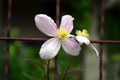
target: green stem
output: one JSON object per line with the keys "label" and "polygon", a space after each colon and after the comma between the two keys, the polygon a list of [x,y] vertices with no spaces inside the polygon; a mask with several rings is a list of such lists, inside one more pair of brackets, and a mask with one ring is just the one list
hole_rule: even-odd
{"label": "green stem", "polygon": [[50,60],[48,60],[47,65],[47,75],[46,80],[50,80],[49,77],[49,66]]}
{"label": "green stem", "polygon": [[71,59],[67,66],[65,71],[63,75],[63,79],[61,80],[65,80],[65,78],[69,69],[74,57],[71,57]]}
{"label": "green stem", "polygon": [[57,55],[54,60],[54,66],[55,64],[54,71],[54,80],[58,80],[58,55]]}

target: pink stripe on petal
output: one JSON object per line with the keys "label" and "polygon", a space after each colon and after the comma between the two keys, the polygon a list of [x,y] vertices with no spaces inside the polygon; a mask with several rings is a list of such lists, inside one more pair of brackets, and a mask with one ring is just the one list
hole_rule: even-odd
{"label": "pink stripe on petal", "polygon": [[81,49],[79,45],[74,38],[69,38],[67,39],[62,42],[62,46],[65,51],[66,53],[67,51],[67,54],[74,56],[75,56],[79,55],[80,49]]}
{"label": "pink stripe on petal", "polygon": [[40,15],[36,15],[35,18],[35,23],[38,29],[45,34],[49,36],[56,36],[57,34],[57,27],[54,21],[52,20],[54,19],[52,19],[48,16],[44,14],[38,14]]}
{"label": "pink stripe on petal", "polygon": [[59,49],[60,51],[61,44],[59,40],[60,39],[54,38],[52,38],[48,40],[42,45],[39,53],[42,59],[46,59],[46,60],[54,58],[58,53]]}
{"label": "pink stripe on petal", "polygon": [[64,30],[68,31],[69,34],[72,30],[73,28],[73,22],[74,18],[73,17],[69,15],[66,15],[62,17],[60,27],[61,28],[66,29]]}

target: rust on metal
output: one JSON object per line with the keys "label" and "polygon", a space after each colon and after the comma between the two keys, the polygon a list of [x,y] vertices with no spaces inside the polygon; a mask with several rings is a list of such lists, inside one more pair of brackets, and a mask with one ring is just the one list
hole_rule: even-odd
{"label": "rust on metal", "polygon": [[[10,37],[12,38],[4,37],[0,37],[0,40],[4,40],[7,41],[5,40],[14,41],[45,41],[49,39],[50,38],[14,38]],[[97,43],[110,44],[120,44],[120,40],[90,40],[91,43]]]}
{"label": "rust on metal", "polygon": [[[105,3],[104,5],[105,1],[103,0],[102,0],[101,5],[101,10],[102,8],[101,13],[101,21],[100,34],[100,40],[103,40],[104,38],[104,24],[105,20],[104,22],[105,18],[104,20],[105,16]],[[102,80],[103,78],[103,43],[100,43],[100,50],[99,54],[100,52],[99,61],[99,80]]]}
{"label": "rust on metal", "polygon": [[[56,0],[56,23],[58,27],[59,25],[59,21],[60,9],[60,0]],[[55,68],[54,69],[54,80],[58,80],[58,54],[54,59]]]}
{"label": "rust on metal", "polygon": [[[6,50],[5,63],[5,67],[4,80],[8,80],[8,76],[9,68],[9,47],[10,43],[9,45],[9,40],[6,40]],[[10,37],[10,33],[11,23],[11,19],[12,5],[12,0],[8,0],[8,13],[7,26],[7,37],[9,38]]]}

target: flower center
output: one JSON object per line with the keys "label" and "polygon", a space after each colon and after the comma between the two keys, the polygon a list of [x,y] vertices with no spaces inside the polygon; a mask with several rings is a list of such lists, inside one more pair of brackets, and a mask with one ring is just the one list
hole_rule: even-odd
{"label": "flower center", "polygon": [[77,30],[76,31],[76,35],[79,36],[83,36],[88,38],[89,36],[88,31],[85,29],[81,30],[83,31]]}
{"label": "flower center", "polygon": [[58,37],[59,39],[63,39],[67,38],[68,33],[65,29],[61,29],[61,27],[58,32]]}

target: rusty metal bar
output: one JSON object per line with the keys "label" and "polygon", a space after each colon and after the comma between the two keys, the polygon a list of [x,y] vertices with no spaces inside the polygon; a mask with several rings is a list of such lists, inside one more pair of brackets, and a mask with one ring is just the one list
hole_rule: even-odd
{"label": "rusty metal bar", "polygon": [[[4,80],[8,80],[8,75],[9,61],[9,40],[6,40],[6,51],[5,64],[5,69]],[[11,21],[11,14],[12,4],[12,0],[8,0],[8,13],[7,26],[7,37],[9,38],[10,37],[10,33]]]}
{"label": "rusty metal bar", "polygon": [[[103,0],[102,0],[101,5],[102,10],[101,11],[101,22],[100,35],[100,39],[103,40],[104,36],[104,22],[105,18],[104,20],[105,14],[105,3],[104,5],[105,1]],[[102,80],[103,78],[103,43],[100,43],[100,50],[99,63],[99,80]]]}
{"label": "rusty metal bar", "polygon": [[[56,23],[58,27],[59,25],[59,21],[60,9],[60,0],[56,0]],[[54,80],[58,80],[58,55],[57,55],[54,60],[55,67],[54,70]]]}
{"label": "rusty metal bar", "polygon": [[91,40],[91,43],[95,43],[108,44],[120,44],[120,41],[118,40]]}
{"label": "rusty metal bar", "polygon": [[[0,36],[2,36],[2,29],[3,23],[2,19],[3,13],[3,0],[0,0]],[[0,46],[0,48],[1,48],[1,47]]]}
{"label": "rusty metal bar", "polygon": [[[5,40],[14,41],[45,41],[49,39],[47,38],[12,38],[4,37],[0,37],[0,41],[1,40],[5,41],[3,40],[7,41]],[[93,43],[98,43],[111,44],[120,44],[120,40],[90,40],[92,44]]]}
{"label": "rusty metal bar", "polygon": [[0,37],[0,40],[4,40],[15,41],[45,41],[49,39],[47,38],[12,38],[4,37]]}

